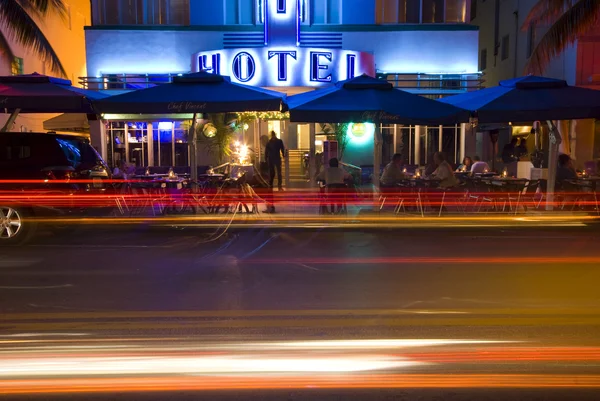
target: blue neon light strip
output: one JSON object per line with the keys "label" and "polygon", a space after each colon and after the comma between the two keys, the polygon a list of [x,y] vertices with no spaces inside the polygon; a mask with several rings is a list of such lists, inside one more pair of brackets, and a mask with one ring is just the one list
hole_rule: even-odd
{"label": "blue neon light strip", "polygon": [[263,11],[264,31],[264,45],[268,45],[268,14],[267,10],[268,6],[268,0],[264,0],[263,5]]}
{"label": "blue neon light strip", "polygon": [[302,9],[302,0],[297,0],[297,7],[296,11],[297,15],[296,22],[296,30],[297,30],[296,34],[297,38],[296,37],[297,46],[299,46],[301,41],[300,31],[301,27]]}

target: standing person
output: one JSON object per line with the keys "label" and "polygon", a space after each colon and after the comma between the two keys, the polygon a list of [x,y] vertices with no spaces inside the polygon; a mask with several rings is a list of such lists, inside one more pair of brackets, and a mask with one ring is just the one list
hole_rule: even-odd
{"label": "standing person", "polygon": [[516,156],[517,146],[518,139],[515,137],[513,137],[510,143],[506,144],[503,149],[502,154],[502,159],[503,163],[508,164],[518,161],[518,157]]}
{"label": "standing person", "polygon": [[278,189],[282,191],[282,160],[285,156],[285,150],[283,142],[281,139],[277,138],[275,131],[271,131],[271,139],[267,142],[265,150],[265,156],[269,169],[270,179],[269,184],[272,189],[276,172],[277,173],[278,185]]}
{"label": "standing person", "polygon": [[522,138],[520,141],[519,145],[516,147],[515,152],[515,156],[521,160],[525,159],[528,157],[529,153],[527,147],[526,139]]}

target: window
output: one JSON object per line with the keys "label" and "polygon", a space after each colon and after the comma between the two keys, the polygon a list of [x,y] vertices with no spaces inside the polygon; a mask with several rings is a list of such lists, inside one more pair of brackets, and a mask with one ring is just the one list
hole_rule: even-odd
{"label": "window", "polygon": [[467,5],[466,0],[446,0],[446,10],[445,21],[448,23],[462,23],[466,22]]}
{"label": "window", "polygon": [[11,64],[11,74],[14,75],[22,75],[24,72],[23,58],[18,57],[14,57],[14,58]]}
{"label": "window", "polygon": [[311,0],[311,8],[312,24],[341,24],[341,0]]}
{"label": "window", "polygon": [[98,25],[125,25],[138,24],[161,25],[189,25],[189,4],[190,0],[93,0],[93,24]]}
{"label": "window", "polygon": [[531,57],[532,54],[535,46],[535,37],[536,31],[535,26],[532,22],[528,27],[527,36],[527,45],[526,52],[527,52],[526,56],[527,58]]}
{"label": "window", "polygon": [[480,71],[484,71],[487,67],[487,49],[482,49],[480,53],[480,65],[479,67]]}
{"label": "window", "polygon": [[251,25],[255,23],[255,0],[225,0],[225,23],[228,25]]}
{"label": "window", "polygon": [[472,21],[476,18],[477,14],[477,0],[471,0],[470,19]]}
{"label": "window", "polygon": [[440,23],[444,22],[444,0],[423,0],[422,23]]}
{"label": "window", "polygon": [[509,58],[509,35],[506,35],[502,37],[501,46],[501,60],[505,60]]}
{"label": "window", "polygon": [[31,157],[31,150],[30,146],[24,145],[14,145],[12,146],[8,146],[4,147],[4,151],[0,153],[0,161],[7,161],[21,159],[26,159]]}
{"label": "window", "polygon": [[382,18],[380,19],[384,24],[391,23],[420,23],[421,0],[382,0]]}

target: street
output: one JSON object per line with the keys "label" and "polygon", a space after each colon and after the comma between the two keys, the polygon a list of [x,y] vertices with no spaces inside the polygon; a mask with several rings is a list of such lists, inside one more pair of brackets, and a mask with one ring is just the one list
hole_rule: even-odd
{"label": "street", "polygon": [[[559,387],[580,392],[577,399],[592,399],[600,385],[600,290],[600,255],[598,226],[550,227],[389,228],[369,230],[256,228],[222,230],[139,226],[127,227],[76,227],[66,231],[44,231],[30,245],[0,250],[0,302],[1,322],[0,392],[14,397],[19,394],[47,398],[50,393],[79,392],[98,399],[132,393],[152,399],[157,391],[180,397],[198,393],[213,399],[226,395],[243,398],[245,394],[275,397],[283,390],[287,399],[373,398],[359,395],[372,388],[382,389],[375,399],[415,399],[489,399],[537,394],[563,399]],[[322,390],[306,395],[306,387]]]}

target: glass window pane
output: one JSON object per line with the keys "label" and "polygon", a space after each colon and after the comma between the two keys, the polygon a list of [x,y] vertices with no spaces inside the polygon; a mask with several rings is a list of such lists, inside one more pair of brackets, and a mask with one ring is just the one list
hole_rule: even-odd
{"label": "glass window pane", "polygon": [[340,15],[340,1],[342,0],[325,0],[327,1],[328,23],[331,24],[340,24],[341,20]]}
{"label": "glass window pane", "polygon": [[423,0],[423,23],[442,23],[444,16],[444,0]]}
{"label": "glass window pane", "polygon": [[446,22],[455,23],[462,23],[466,22],[466,0],[446,0]]}
{"label": "glass window pane", "polygon": [[254,24],[255,19],[254,16],[254,0],[240,0],[241,14],[241,19],[240,23],[243,24]]}
{"label": "glass window pane", "polygon": [[103,24],[112,25],[119,24],[119,0],[105,0],[100,2],[100,12],[103,17],[102,22]]}
{"label": "glass window pane", "polygon": [[399,0],[383,0],[383,23],[395,23],[399,22],[398,19],[399,14],[398,5]]}
{"label": "glass window pane", "polygon": [[238,24],[238,14],[239,10],[238,5],[238,0],[224,0],[226,1],[225,8],[225,23],[228,25],[234,25]]}
{"label": "glass window pane", "polygon": [[399,0],[398,9],[398,23],[420,23],[420,8],[421,0]]}
{"label": "glass window pane", "polygon": [[190,11],[189,0],[167,0],[169,3],[169,19],[168,23],[178,25],[189,25],[189,13]]}
{"label": "glass window pane", "polygon": [[325,0],[312,0],[311,4],[312,4],[311,10],[312,18],[312,23],[315,24],[324,24],[325,22]]}
{"label": "glass window pane", "polygon": [[[138,14],[140,17],[143,13],[143,1],[138,2],[137,0],[121,0],[119,5],[120,21],[121,24],[138,24]],[[139,23],[142,23],[141,17]]]}

